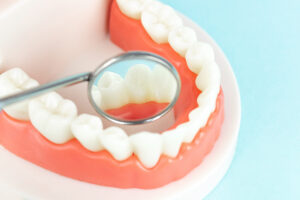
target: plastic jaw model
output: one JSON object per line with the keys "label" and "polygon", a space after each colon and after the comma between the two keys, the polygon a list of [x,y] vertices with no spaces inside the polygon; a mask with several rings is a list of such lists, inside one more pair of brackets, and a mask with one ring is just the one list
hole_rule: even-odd
{"label": "plastic jaw model", "polygon": [[[174,108],[174,122],[169,129],[158,132],[141,131],[134,134],[128,134],[121,128],[107,124],[95,114],[87,100],[85,84],[63,89],[37,98],[7,107],[0,114],[0,144],[12,153],[41,167],[61,175],[89,183],[119,188],[137,188],[148,189],[157,188],[182,178],[202,162],[206,155],[209,154],[219,136],[224,118],[224,100],[220,82],[221,78],[219,69],[214,58],[214,51],[210,45],[202,42],[193,29],[185,26],[180,16],[170,7],[154,0],[115,0],[111,1],[101,0],[55,0],[47,1],[30,0],[18,2],[0,11],[0,54],[1,60],[0,97],[30,88],[62,76],[91,70],[102,61],[122,51],[141,50],[155,53],[165,58],[173,64],[179,73],[182,84],[180,96]],[[105,98],[113,99],[115,93],[122,93],[129,98],[119,99],[130,104],[141,97],[133,91],[138,87],[129,77],[123,80],[108,74],[110,82]],[[154,71],[136,70],[137,74],[143,76],[155,76]],[[156,83],[151,81],[147,84],[146,95],[151,95],[151,89]],[[165,94],[168,88],[160,93]]]}

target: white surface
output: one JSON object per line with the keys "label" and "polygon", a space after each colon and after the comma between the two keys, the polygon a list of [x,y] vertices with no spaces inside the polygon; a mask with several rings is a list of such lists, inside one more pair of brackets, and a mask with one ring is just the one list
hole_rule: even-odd
{"label": "white surface", "polygon": [[[225,120],[220,137],[211,153],[205,159],[201,165],[200,165],[189,174],[180,180],[158,189],[150,190],[128,189],[120,189],[98,186],[74,180],[55,174],[21,159],[8,152],[0,147],[0,188],[4,188],[7,192],[12,191],[7,195],[17,194],[16,199],[21,196],[27,199],[53,199],[57,200],[64,199],[70,199],[74,200],[89,199],[89,200],[98,199],[112,200],[119,199],[142,200],[181,199],[183,195],[185,199],[200,199],[209,193],[219,182],[226,172],[231,162],[234,152],[237,140],[240,121],[240,98],[238,89],[235,78],[229,63],[220,49],[206,33],[199,27],[188,19],[184,18],[184,23],[193,28],[197,33],[199,39],[212,44],[216,54],[216,60],[221,69],[222,77],[222,85],[225,97]],[[106,46],[108,52],[120,52],[114,45]],[[90,61],[82,59],[79,63],[89,63]],[[101,55],[100,52],[92,52],[93,55]],[[2,197],[0,192],[0,199],[6,199]]]}

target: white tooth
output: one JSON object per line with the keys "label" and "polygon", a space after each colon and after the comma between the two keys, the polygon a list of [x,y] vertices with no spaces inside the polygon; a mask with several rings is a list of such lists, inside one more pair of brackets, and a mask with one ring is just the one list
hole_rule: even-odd
{"label": "white tooth", "polygon": [[169,33],[168,39],[169,43],[174,50],[182,56],[185,57],[187,51],[193,44],[197,42],[197,37],[196,32],[192,29],[188,27],[181,26],[173,30]]}
{"label": "white tooth", "polygon": [[101,102],[102,98],[99,88],[97,86],[93,85],[92,88],[92,92],[91,90],[93,100],[98,107],[101,107]]}
{"label": "white tooth", "polygon": [[213,62],[213,63],[210,64],[202,68],[196,79],[196,85],[199,90],[203,91],[207,88],[211,86],[216,85],[218,88],[220,85],[221,77],[219,68],[218,68],[217,64]]}
{"label": "white tooth", "polygon": [[[12,69],[7,71],[0,75],[0,97],[4,97],[10,95],[35,87],[39,85],[38,82],[30,78],[25,72],[18,68],[14,68]],[[16,103],[12,105],[5,107],[4,109],[8,115],[20,120],[29,120],[28,109],[28,102],[31,100],[26,100],[19,103]]]}
{"label": "white tooth", "polygon": [[130,102],[133,103],[143,103],[151,100],[153,95],[152,84],[152,80],[151,82],[152,76],[152,72],[148,66],[142,64],[139,64],[132,66],[128,71],[125,77],[125,81],[130,98]]}
{"label": "white tooth", "polygon": [[185,129],[179,126],[175,129],[167,131],[162,134],[163,140],[163,153],[168,156],[173,158],[177,156],[181,146],[183,140],[185,136]]}
{"label": "white tooth", "polygon": [[215,110],[216,102],[216,100],[218,96],[220,90],[220,86],[215,84],[207,88],[203,91],[201,93],[198,97],[197,100],[198,105],[200,106],[204,106],[204,105],[208,107],[211,113],[212,112]]}
{"label": "white tooth", "polygon": [[[200,112],[198,112],[194,111],[192,115],[192,119],[190,119],[190,121],[184,123],[179,126],[181,129],[185,130],[185,136],[183,140],[183,142],[188,143],[192,142],[195,136],[201,128],[205,125],[207,120],[205,118],[204,120],[205,113],[205,109],[202,110],[204,111],[196,110]],[[195,110],[198,109],[197,107]],[[189,117],[191,114],[190,112],[190,114]]]}
{"label": "white tooth", "polygon": [[155,166],[159,160],[160,156],[162,152],[163,145],[162,136],[159,134],[152,133],[148,132],[141,132],[130,136],[131,144],[132,144],[134,153],[135,153],[143,165],[148,168],[151,168]]}
{"label": "white tooth", "polygon": [[64,99],[58,94],[54,92],[52,92],[41,97],[33,100],[29,104],[29,116],[31,121],[33,125],[41,134],[54,143],[59,144],[64,143],[68,141],[73,137],[70,126],[72,121],[73,121],[77,114],[77,110],[76,106],[72,101]]}
{"label": "white tooth", "polygon": [[116,127],[110,127],[106,129],[100,135],[100,140],[103,145],[107,151],[109,151],[113,157],[117,160],[121,161],[126,159],[130,157],[132,154],[132,147],[130,143],[128,135],[125,133],[123,129]]}
{"label": "white tooth", "polygon": [[153,40],[157,43],[161,44],[163,43],[167,43],[168,41],[168,36],[171,30],[172,30],[182,25],[182,20],[171,7],[162,4],[158,2],[156,2],[148,5],[142,13],[141,17],[141,21],[145,29]]}
{"label": "white tooth", "polygon": [[175,78],[173,76],[169,70],[164,67],[160,65],[156,65],[153,70],[152,72],[153,74],[153,78],[152,82],[153,92],[154,99],[159,103],[171,102],[173,99],[176,93],[177,86]]}
{"label": "white tooth", "polygon": [[118,5],[120,9],[126,16],[136,19],[140,19],[141,17],[141,13],[144,8],[148,5],[148,3],[152,2],[152,0],[117,0]]}
{"label": "white tooth", "polygon": [[204,66],[214,62],[215,56],[214,57],[214,52],[211,46],[208,44],[202,42],[198,42],[194,44],[187,50],[186,57],[187,64],[190,70],[195,73],[198,74],[203,67]]}
{"label": "white tooth", "polygon": [[83,114],[75,118],[75,119],[71,124],[71,130],[73,134],[82,145],[89,150],[95,152],[99,151],[103,149],[103,147],[99,139],[99,137],[103,130],[102,122],[100,118],[99,117],[87,114]]}
{"label": "white tooth", "polygon": [[101,108],[104,109],[109,109],[118,108],[122,106],[127,104],[129,100],[128,98],[128,94],[126,88],[125,83],[123,79],[120,75],[113,72],[105,72],[98,82],[98,87],[100,91],[101,95]]}

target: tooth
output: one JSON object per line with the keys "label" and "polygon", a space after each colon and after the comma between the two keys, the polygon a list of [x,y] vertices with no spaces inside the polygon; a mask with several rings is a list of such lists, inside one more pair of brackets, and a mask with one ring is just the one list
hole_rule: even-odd
{"label": "tooth", "polygon": [[160,156],[162,152],[163,145],[162,136],[159,134],[152,133],[146,132],[141,132],[130,136],[131,144],[132,144],[134,153],[135,153],[143,165],[148,168],[151,168],[155,166],[159,160]]}
{"label": "tooth", "polygon": [[[0,97],[4,97],[10,95],[35,87],[39,85],[38,82],[30,78],[25,72],[18,68],[14,68],[7,71],[0,75]],[[28,102],[31,100],[26,100],[19,103],[16,103],[12,105],[5,107],[4,109],[8,115],[12,116],[14,118],[21,120],[29,120],[28,109]]]}
{"label": "tooth", "polygon": [[98,82],[98,87],[100,91],[101,95],[101,108],[104,109],[109,109],[118,108],[122,106],[127,104],[129,99],[128,98],[128,94],[126,88],[125,83],[122,77],[119,75],[113,72],[105,72]]}
{"label": "tooth", "polygon": [[29,104],[29,116],[32,123],[35,128],[45,137],[54,143],[59,144],[64,143],[68,141],[73,137],[70,126],[72,121],[73,121],[77,114],[77,110],[76,106],[72,101],[64,99],[58,94],[54,92],[52,92],[41,97],[33,100]]}
{"label": "tooth", "polygon": [[101,119],[95,116],[87,114],[83,114],[79,116],[71,123],[71,130],[73,134],[82,145],[89,150],[95,152],[99,151],[103,149],[103,147],[99,139],[99,137],[103,130],[102,122]]}
{"label": "tooth", "polygon": [[213,62],[213,63],[210,64],[202,68],[196,79],[196,84],[197,88],[203,91],[207,88],[213,85],[220,86],[221,77],[219,68],[218,68],[217,64]]}
{"label": "tooth", "polygon": [[155,100],[159,103],[171,102],[173,100],[176,93],[177,86],[175,78],[173,76],[169,70],[164,67],[160,65],[156,65],[153,70],[152,72],[153,76],[152,84],[153,90],[153,95]]}
{"label": "tooth", "polygon": [[198,105],[200,106],[204,106],[204,105],[208,107],[211,113],[212,112],[215,110],[216,102],[216,100],[218,96],[220,90],[220,86],[216,84],[207,88],[203,91],[201,93],[198,97],[197,100]]}
{"label": "tooth", "polygon": [[130,98],[130,102],[133,103],[144,103],[151,100],[153,95],[152,94],[152,82],[151,80],[152,76],[152,72],[149,68],[148,66],[142,64],[138,64],[133,66],[128,70],[128,71],[125,77],[125,81]]}
{"label": "tooth", "polygon": [[197,36],[194,30],[188,27],[181,26],[173,30],[169,33],[168,39],[169,43],[174,50],[182,56],[184,57],[187,51],[193,44],[197,42]]}
{"label": "tooth", "polygon": [[198,74],[203,67],[204,66],[214,62],[215,56],[214,57],[214,52],[211,46],[208,44],[202,42],[198,42],[194,44],[187,50],[186,57],[187,64],[190,70],[197,74]]}
{"label": "tooth", "polygon": [[98,107],[101,107],[101,102],[102,98],[99,88],[97,86],[93,85],[92,88],[92,92],[91,90],[93,100]]}
{"label": "tooth", "polygon": [[120,9],[125,15],[134,19],[140,19],[141,17],[141,13],[144,8],[148,5],[148,3],[152,2],[152,0],[117,0],[118,5]]}
{"label": "tooth", "polygon": [[100,135],[101,144],[102,143],[106,150],[110,152],[113,157],[117,160],[121,161],[126,159],[130,157],[132,154],[132,147],[130,143],[128,135],[125,133],[123,129],[116,127],[110,127],[106,129]]}
{"label": "tooth", "polygon": [[[208,112],[206,107],[204,107],[204,109],[197,108],[192,111],[189,115],[189,119],[191,120],[180,125],[180,129],[181,127],[184,131],[185,129],[185,136],[183,140],[183,142],[188,143],[192,142],[195,136],[202,127],[205,126],[206,123],[208,118],[206,118]],[[209,114],[208,115],[209,117]]]}
{"label": "tooth", "polygon": [[167,131],[162,134],[163,140],[163,153],[168,156],[173,158],[177,156],[181,146],[183,140],[185,136],[185,129],[179,126],[175,129]]}
{"label": "tooth", "polygon": [[163,3],[155,2],[157,3],[152,3],[148,5],[142,13],[141,17],[141,21],[145,29],[153,40],[157,43],[161,44],[163,43],[167,43],[168,41],[168,36],[171,30],[172,30],[182,25],[182,20],[171,7],[161,4]]}

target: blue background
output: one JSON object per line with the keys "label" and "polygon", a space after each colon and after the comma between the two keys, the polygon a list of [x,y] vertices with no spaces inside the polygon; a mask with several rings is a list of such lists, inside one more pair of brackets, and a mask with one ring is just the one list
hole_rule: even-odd
{"label": "blue background", "polygon": [[205,200],[281,200],[300,199],[300,72],[300,0],[254,0],[250,1],[232,0],[223,1],[213,0],[162,0],[197,23],[211,35],[223,50],[231,63],[239,84],[242,103],[242,117],[240,133],[236,154],[232,164],[226,176],[218,186]]}

